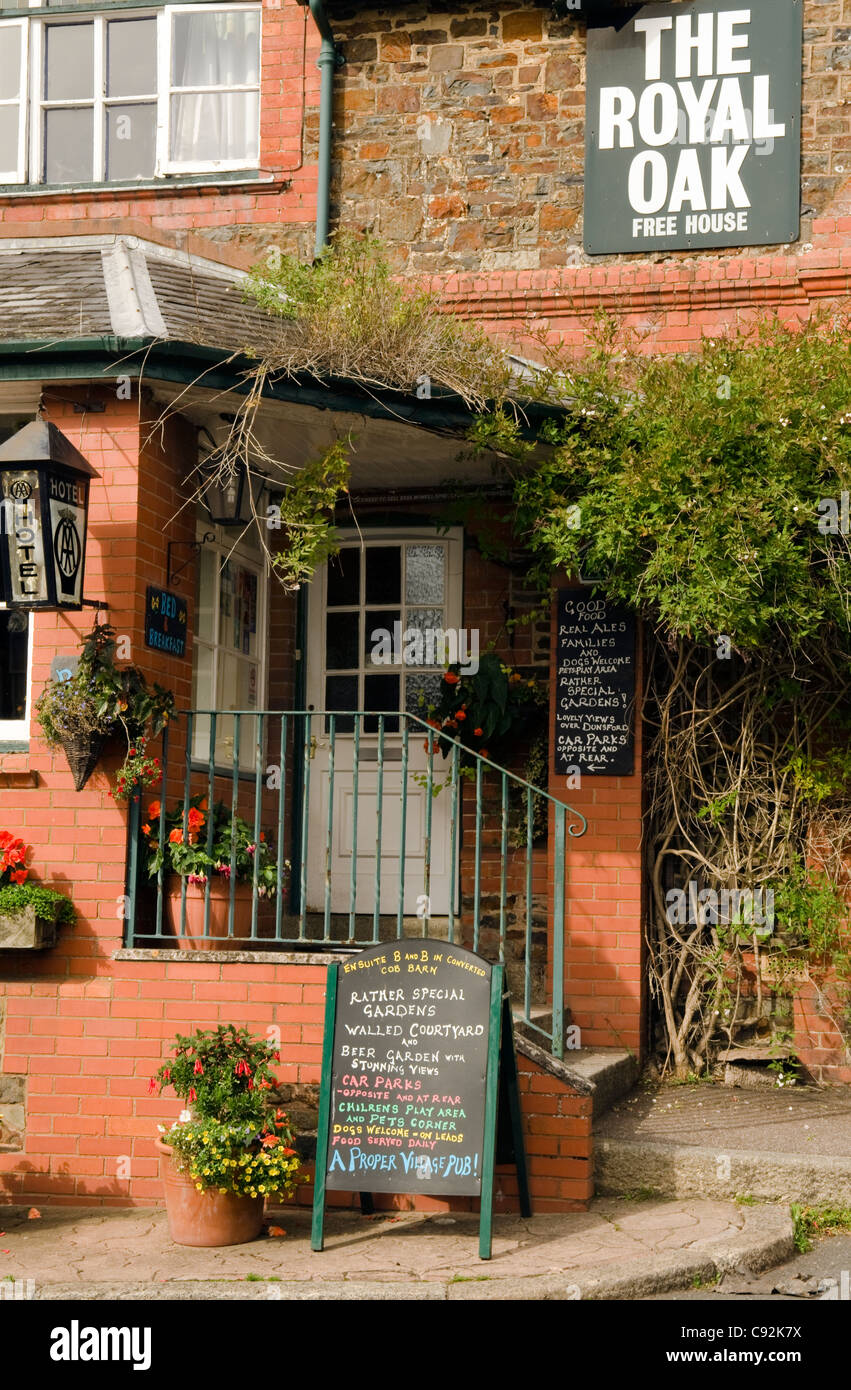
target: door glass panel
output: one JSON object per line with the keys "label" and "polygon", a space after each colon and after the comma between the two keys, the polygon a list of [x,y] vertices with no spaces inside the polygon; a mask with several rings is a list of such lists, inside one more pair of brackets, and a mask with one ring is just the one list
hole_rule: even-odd
{"label": "door glass panel", "polygon": [[399,603],[401,596],[401,550],[400,546],[386,547],[367,547],[366,554],[365,601],[369,604]]}
{"label": "door glass panel", "polygon": [[406,551],[406,602],[411,603],[424,604],[428,603],[443,604],[445,600],[445,548],[440,545],[410,545]]}
{"label": "door glass panel", "polygon": [[327,605],[331,607],[359,605],[360,597],[360,551],[356,549],[344,549],[336,556],[331,558],[328,564],[327,589]]}
{"label": "door glass panel", "polygon": [[[384,711],[398,711],[400,698],[400,677],[396,675],[366,675],[364,681],[364,706],[366,710],[379,712]],[[364,720],[364,732],[373,733],[378,731],[378,718],[367,716]],[[399,732],[399,718],[387,718],[384,722],[385,732]]]}
{"label": "door glass panel", "polygon": [[92,182],[93,178],[93,108],[54,108],[45,112],[45,179],[48,184]]}
{"label": "door glass panel", "polygon": [[427,608],[413,608],[406,611],[406,631],[409,635],[407,648],[410,659],[406,659],[406,664],[417,666],[443,666],[446,660],[443,627],[443,609]]}
{"label": "door glass panel", "polygon": [[[356,710],[358,706],[358,676],[327,676],[325,684],[325,707],[329,710]],[[336,733],[353,733],[354,719],[338,717],[335,723]],[[326,718],[326,732],[329,723]]]}
{"label": "door glass panel", "polygon": [[326,669],[335,670],[356,668],[359,663],[358,637],[359,623],[359,614],[347,613],[327,613],[326,618]]}
{"label": "door glass panel", "polygon": [[442,688],[443,675],[428,673],[412,673],[406,676],[406,700],[405,707],[407,712],[424,719],[428,717],[430,707],[436,707],[440,699]]}
{"label": "door glass panel", "polygon": [[[401,622],[401,612],[398,608],[387,610],[370,610],[365,613],[364,652],[366,664],[390,665],[395,663],[400,659],[394,650],[395,624]],[[377,644],[381,644],[378,649],[378,655],[374,658],[372,654]]]}
{"label": "door glass panel", "polygon": [[48,101],[92,98],[94,93],[93,49],[93,24],[49,25],[46,31],[45,97]]}

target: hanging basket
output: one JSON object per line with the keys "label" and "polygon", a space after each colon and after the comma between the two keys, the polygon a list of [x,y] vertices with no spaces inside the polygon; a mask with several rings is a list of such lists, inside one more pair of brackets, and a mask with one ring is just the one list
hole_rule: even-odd
{"label": "hanging basket", "polygon": [[74,781],[75,790],[80,791],[90,778],[99,760],[105,743],[105,738],[102,734],[92,733],[62,740],[62,744]]}

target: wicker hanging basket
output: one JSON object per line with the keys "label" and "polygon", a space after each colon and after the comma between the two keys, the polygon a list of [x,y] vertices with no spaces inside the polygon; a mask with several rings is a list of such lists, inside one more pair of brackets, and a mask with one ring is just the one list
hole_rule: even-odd
{"label": "wicker hanging basket", "polygon": [[75,790],[79,791],[84,787],[91,776],[101,756],[105,741],[105,737],[97,732],[64,739],[62,745],[74,780]]}

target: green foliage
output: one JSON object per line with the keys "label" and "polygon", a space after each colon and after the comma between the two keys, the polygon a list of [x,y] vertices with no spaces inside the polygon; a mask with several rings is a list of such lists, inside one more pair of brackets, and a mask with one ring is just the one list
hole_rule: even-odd
{"label": "green foliage", "polygon": [[781,954],[790,950],[804,950],[813,962],[827,965],[832,961],[842,966],[838,958],[843,952],[843,933],[846,926],[848,909],[842,889],[822,872],[800,862],[791,866],[788,872],[775,888],[775,916],[783,933],[772,942],[772,954]]}
{"label": "green foliage", "polygon": [[119,666],[116,659],[117,645],[114,629],[109,624],[96,624],[84,639],[78,669],[69,679],[48,681],[34,708],[48,745],[53,746],[85,736],[107,736],[124,733],[127,744],[127,757],[115,777],[119,797],[129,796],[136,785],[151,785],[152,774],[145,774],[145,742],[160,732],[175,710],[174,695],[155,682],[149,683],[143,672],[134,665]]}
{"label": "green foliage", "polygon": [[11,884],[0,887],[0,916],[16,916],[30,906],[34,907],[36,917],[49,922],[55,921],[60,925],[72,926],[76,919],[76,911],[71,901],[61,893],[31,882],[20,884]]}
{"label": "green foliage", "polygon": [[556,567],[602,576],[606,594],[654,617],[664,632],[706,641],[725,633],[739,650],[782,641],[794,648],[836,626],[847,630],[851,569],[846,538],[819,530],[820,501],[838,497],[851,480],[851,371],[847,324],[831,320],[789,330],[763,323],[757,338],[704,342],[695,356],[644,356],[617,338],[609,323],[599,324],[587,359],[572,373],[572,402],[565,421],[549,430],[556,447],[549,456],[521,473],[516,482],[519,531],[537,554],[542,576]]}
{"label": "green foliage", "polygon": [[[499,761],[501,754],[510,752],[520,738],[530,732],[547,699],[545,685],[533,679],[524,679],[521,673],[502,662],[494,652],[486,652],[481,656],[476,674],[461,673],[456,665],[450,668],[444,677],[440,700],[434,712],[434,727],[444,730],[467,749]],[[453,745],[443,740],[442,751],[448,756]]]}
{"label": "green foliage", "polygon": [[245,292],[280,322],[280,332],[262,352],[260,373],[310,373],[317,376],[344,376],[376,387],[414,392],[419,384],[436,396],[442,388],[459,393],[470,404],[479,406],[504,394],[508,381],[507,366],[498,348],[481,328],[443,312],[438,295],[396,280],[382,243],[372,236],[359,236],[344,230],[337,233],[319,258],[309,265],[273,247],[253,271]]}
{"label": "green foliage", "polygon": [[796,1248],[801,1254],[813,1249],[813,1239],[851,1230],[851,1209],[829,1205],[814,1205],[792,1204],[790,1211],[794,1227],[794,1240]]}
{"label": "green foliage", "polygon": [[[166,872],[188,877],[190,882],[204,883],[211,872],[228,878],[234,870],[237,882],[253,882],[257,864],[258,891],[261,897],[272,897],[280,888],[275,856],[262,829],[256,842],[253,825],[232,812],[232,808],[223,802],[215,802],[210,814],[206,796],[196,795],[186,805],[182,802],[164,816],[164,844],[160,848],[160,801],[151,802],[148,808],[149,820],[141,825],[148,856],[148,872],[153,877],[163,865]],[[208,851],[209,828],[212,827],[212,839]],[[285,861],[285,869],[290,869],[289,861]]]}
{"label": "green foliage", "polygon": [[219,1121],[224,1124],[252,1124],[259,1129],[263,1126],[266,1114],[265,1094],[275,1083],[270,1063],[281,1060],[277,1049],[267,1039],[254,1039],[246,1028],[220,1024],[215,1030],[199,1030],[191,1035],[177,1035],[173,1048],[174,1058],[161,1066],[149,1086],[150,1092],[160,1094],[164,1086],[169,1085],[179,1098],[191,1105],[197,1119]]}
{"label": "green foliage", "polygon": [[343,443],[337,442],[320,458],[301,469],[280,497],[271,515],[272,527],[284,531],[283,548],[272,552],[271,563],[276,573],[287,588],[297,588],[311,576],[316,568],[338,551],[339,547],[332,520],[334,508],[340,496],[347,492],[350,467]]}
{"label": "green foliage", "polygon": [[162,1134],[163,1141],[172,1147],[178,1157],[178,1168],[188,1173],[199,1191],[209,1189],[252,1197],[291,1198],[299,1181],[300,1159],[292,1146],[294,1139],[288,1120],[280,1113],[263,1124],[220,1122],[209,1118],[176,1124]]}

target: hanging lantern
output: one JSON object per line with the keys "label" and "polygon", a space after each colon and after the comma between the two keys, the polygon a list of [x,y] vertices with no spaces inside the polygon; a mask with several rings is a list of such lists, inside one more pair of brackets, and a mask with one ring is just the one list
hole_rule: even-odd
{"label": "hanging lantern", "polygon": [[247,525],[260,510],[260,499],[266,480],[265,476],[249,470],[241,460],[226,471],[215,464],[215,456],[211,456],[211,460],[202,465],[202,471],[206,479],[202,486],[204,501],[215,524],[226,526]]}
{"label": "hanging lantern", "polygon": [[3,595],[8,608],[41,610],[74,610],[82,608],[89,486],[91,478],[99,476],[69,440],[52,424],[37,418],[0,445],[0,499],[3,515],[3,544],[0,549]]}

